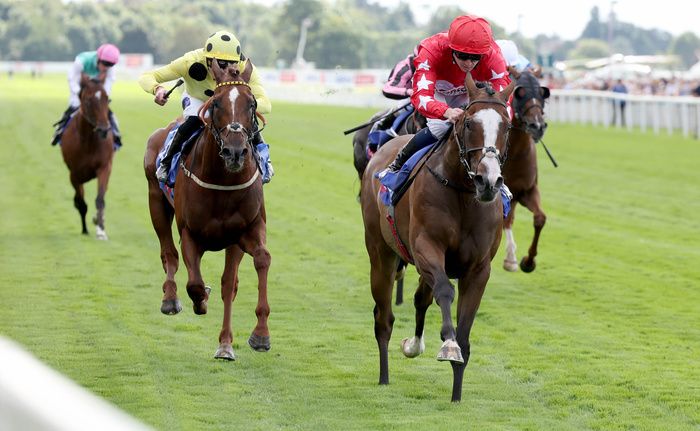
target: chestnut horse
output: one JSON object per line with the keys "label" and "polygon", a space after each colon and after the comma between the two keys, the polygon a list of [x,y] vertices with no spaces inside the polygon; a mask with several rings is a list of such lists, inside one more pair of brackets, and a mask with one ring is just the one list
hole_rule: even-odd
{"label": "chestnut horse", "polygon": [[176,180],[173,208],[161,190],[155,175],[157,154],[163,145],[170,126],[153,133],[148,141],[144,164],[149,190],[149,206],[152,222],[160,242],[162,263],[166,274],[161,312],[168,315],[177,314],[181,309],[174,277],[178,267],[178,254],[173,241],[171,226],[174,215],[180,236],[183,259],[188,272],[187,292],[192,301],[195,314],[206,314],[210,290],[204,283],[200,269],[201,259],[205,251],[217,251],[225,249],[225,263],[221,281],[221,295],[224,305],[224,316],[215,358],[235,360],[231,322],[232,305],[238,290],[238,269],[245,252],[252,256],[258,279],[257,323],[247,343],[256,351],[268,351],[270,347],[270,336],[267,322],[270,310],[267,298],[267,279],[271,258],[266,246],[266,217],[261,179],[252,142],[256,126],[255,117],[256,101],[248,85],[236,71],[222,70],[214,60],[212,70],[217,83],[216,91],[199,113],[206,127],[197,139],[192,150],[180,167]]}
{"label": "chestnut horse", "polygon": [[[424,349],[423,334],[426,312],[434,297],[442,316],[441,338],[444,342],[437,356],[438,360],[451,362],[453,373],[452,402],[461,400],[463,374],[470,354],[469,334],[490,273],[490,266],[501,239],[503,220],[501,158],[505,153],[510,122],[506,103],[514,87],[514,82],[500,92],[478,88],[468,73],[465,82],[471,101],[464,113],[456,122],[446,143],[437,148],[417,173],[413,184],[395,207],[395,232],[420,274],[419,284],[414,297],[416,324],[414,337],[402,340],[402,352],[408,357],[418,356]],[[391,301],[392,287],[400,251],[387,218],[389,211],[378,196],[381,184],[373,175],[387,166],[410,137],[398,137],[383,146],[370,161],[362,180],[361,197],[366,246],[371,266],[371,289],[374,300],[374,331],[379,350],[379,384],[389,384],[388,347],[394,320]],[[457,324],[455,329],[451,315],[451,306],[456,293],[450,278],[458,278]]]}
{"label": "chestnut horse", "polygon": [[503,174],[506,184],[513,195],[511,209],[504,223],[504,229],[506,241],[506,256],[502,267],[509,271],[518,271],[518,264],[516,254],[516,245],[512,229],[515,215],[516,204],[520,203],[533,213],[534,229],[534,236],[527,255],[522,258],[520,265],[521,270],[528,273],[535,269],[538,243],[541,231],[546,221],[546,216],[542,209],[538,184],[538,176],[536,144],[544,135],[547,125],[543,118],[545,101],[549,96],[549,88],[540,86],[538,79],[531,73],[524,71],[517,78],[512,105],[514,113],[513,126],[509,138],[509,153],[503,167]]}
{"label": "chestnut horse", "polygon": [[103,87],[103,80],[91,79],[86,75],[81,78],[80,109],[68,123],[61,139],[61,150],[64,161],[70,172],[70,182],[75,190],[74,205],[80,214],[83,234],[88,235],[86,221],[87,205],[84,199],[84,189],[83,184],[97,177],[98,188],[95,203],[97,212],[92,221],[96,226],[96,238],[103,240],[108,240],[104,225],[105,196],[111,172],[114,152],[113,137],[109,120],[109,98]]}

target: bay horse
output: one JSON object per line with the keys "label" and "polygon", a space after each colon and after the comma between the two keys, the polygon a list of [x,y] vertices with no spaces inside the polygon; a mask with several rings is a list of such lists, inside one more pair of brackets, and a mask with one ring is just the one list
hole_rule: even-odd
{"label": "bay horse", "polygon": [[[424,160],[424,168],[414,172],[415,181],[394,209],[393,225],[388,219],[389,208],[384,206],[379,195],[381,183],[373,176],[392,161],[398,151],[410,138],[406,136],[397,137],[386,144],[370,160],[362,179],[361,200],[366,246],[371,266],[370,276],[371,290],[374,301],[374,329],[379,351],[379,384],[389,384],[388,347],[394,320],[391,301],[393,280],[399,255],[404,252],[412,259],[420,275],[418,287],[414,296],[416,323],[414,337],[402,340],[402,351],[406,357],[417,357],[424,349],[423,334],[426,312],[434,297],[442,316],[441,338],[444,342],[437,356],[438,361],[450,361],[453,371],[452,401],[461,401],[463,374],[470,355],[469,334],[490,273],[491,262],[500,244],[503,222],[503,206],[500,196],[503,179],[501,175],[501,158],[506,152],[510,121],[506,103],[514,87],[514,81],[500,92],[478,88],[468,73],[465,82],[471,102],[456,122],[448,139]],[[457,326],[453,325],[450,309],[456,292],[449,279],[458,279]]]}
{"label": "bay horse", "polygon": [[256,101],[246,81],[242,80],[237,70],[221,69],[215,60],[212,64],[212,72],[217,84],[215,92],[199,112],[206,128],[197,139],[191,152],[181,164],[176,180],[173,207],[161,190],[155,175],[157,155],[172,124],[166,128],[155,131],[149,138],[144,159],[144,167],[149,189],[149,206],[152,223],[160,242],[161,258],[166,277],[163,286],[162,314],[176,315],[181,309],[174,277],[178,267],[178,254],[173,241],[171,227],[174,216],[180,234],[182,255],[188,273],[187,292],[193,303],[194,314],[206,314],[210,290],[204,283],[200,269],[201,259],[205,251],[217,251],[225,249],[225,263],[221,280],[221,295],[224,306],[224,316],[215,358],[235,361],[231,323],[232,304],[238,291],[238,269],[245,252],[251,255],[258,279],[257,324],[247,342],[255,351],[268,351],[270,347],[270,336],[267,322],[270,310],[267,298],[268,269],[272,258],[266,247],[266,216],[261,178],[255,156],[253,141],[255,129]]}
{"label": "bay horse", "polygon": [[111,172],[114,152],[114,143],[109,120],[109,98],[103,87],[104,77],[92,79],[83,73],[80,84],[80,109],[68,123],[63,133],[60,144],[63,159],[70,172],[70,181],[75,191],[74,204],[80,215],[82,226],[82,234],[88,235],[86,222],[87,206],[84,197],[84,189],[83,184],[97,177],[97,195],[95,202],[97,212],[92,221],[96,226],[96,238],[102,240],[108,240],[104,225],[105,196]]}
{"label": "bay horse", "polygon": [[[360,181],[370,159],[367,149],[368,136],[374,122],[359,130],[353,135],[353,162]],[[415,110],[406,119],[401,126],[396,132],[398,136],[409,135],[413,135],[426,126],[426,118]],[[403,303],[403,286],[406,264],[402,259],[397,265],[396,284],[396,294],[395,302],[398,306]],[[370,120],[378,120],[390,112],[387,108],[387,110],[380,111],[373,115]]]}
{"label": "bay horse", "polygon": [[540,85],[536,77],[528,71],[523,71],[516,79],[516,86],[512,103],[514,113],[513,120],[513,127],[509,136],[509,152],[503,167],[503,174],[506,184],[513,195],[511,209],[504,223],[504,229],[506,241],[506,254],[503,264],[504,269],[511,271],[518,271],[518,264],[516,254],[516,245],[512,229],[514,223],[516,204],[520,203],[533,213],[534,235],[527,255],[522,258],[519,266],[522,271],[528,273],[534,271],[536,264],[535,260],[540,234],[546,222],[546,216],[541,206],[540,192],[538,186],[538,174],[536,144],[542,139],[547,127],[544,117],[544,109],[545,101],[550,95],[549,89]]}

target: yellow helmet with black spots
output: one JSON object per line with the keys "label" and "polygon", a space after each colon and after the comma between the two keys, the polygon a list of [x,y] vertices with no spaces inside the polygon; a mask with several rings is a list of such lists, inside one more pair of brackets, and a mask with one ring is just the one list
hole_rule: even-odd
{"label": "yellow helmet with black spots", "polygon": [[204,53],[207,58],[213,58],[230,61],[240,61],[241,57],[241,48],[240,43],[236,37],[230,32],[224,30],[220,30],[212,34],[205,43],[204,49]]}

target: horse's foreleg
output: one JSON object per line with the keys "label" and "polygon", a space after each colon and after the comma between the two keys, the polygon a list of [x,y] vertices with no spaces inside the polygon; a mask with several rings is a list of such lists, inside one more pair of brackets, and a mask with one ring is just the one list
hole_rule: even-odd
{"label": "horse's foreleg", "polygon": [[87,235],[88,233],[86,222],[87,205],[84,199],[84,188],[82,183],[80,183],[71,173],[70,180],[72,185],[75,191],[74,200],[74,206],[78,211],[80,215],[81,219],[82,227],[82,234]]}
{"label": "horse's foreleg", "polygon": [[270,350],[270,336],[268,324],[268,317],[270,313],[270,307],[268,302],[267,291],[268,273],[271,262],[271,256],[265,245],[265,225],[263,224],[258,228],[253,230],[254,234],[251,236],[245,236],[242,240],[243,249],[252,256],[255,269],[257,273],[258,281],[258,299],[255,311],[257,318],[257,323],[249,338],[248,343],[250,347],[259,352],[264,352]]}
{"label": "horse's foreleg", "polygon": [[95,202],[96,206],[96,215],[93,221],[96,226],[96,235],[97,239],[104,240],[108,239],[104,226],[105,196],[111,171],[111,162],[104,168],[97,172],[97,194]]}
{"label": "horse's foreleg", "polygon": [[518,271],[518,264],[516,250],[517,249],[512,228],[513,228],[515,212],[517,201],[512,201],[510,212],[504,221],[503,229],[505,234],[506,242],[506,255],[504,259],[503,266],[505,270],[513,272]]}
{"label": "horse's foreleg", "polygon": [[180,234],[181,238],[181,250],[184,262],[188,272],[187,292],[193,303],[193,310],[197,315],[206,314],[209,292],[204,283],[200,270],[201,258],[203,254],[191,236],[187,228],[181,230]]}
{"label": "horse's foreleg", "polygon": [[533,214],[534,236],[531,244],[528,250],[528,255],[523,258],[520,263],[520,268],[527,273],[532,272],[536,266],[535,258],[537,254],[538,243],[541,232],[546,222],[546,216],[543,211],[540,204],[540,196],[538,187],[536,186],[521,199],[522,204],[530,210]]}
{"label": "horse's foreleg", "polygon": [[177,289],[175,279],[175,275],[178,269],[179,263],[179,256],[173,240],[172,231],[172,224],[174,211],[163,195],[163,193],[155,182],[149,182],[149,208],[151,220],[155,231],[158,237],[160,245],[160,256],[162,264],[166,277],[162,287],[164,295],[162,300],[161,309],[162,314],[173,315],[179,313],[182,309],[181,304],[177,296]]}
{"label": "horse's foreleg", "polygon": [[416,325],[414,337],[402,340],[402,350],[405,356],[410,357],[415,357],[419,355],[424,351],[425,347],[423,338],[426,312],[428,308],[431,304],[433,299],[432,292],[429,286],[421,276],[416,293],[415,291],[414,300]]}
{"label": "horse's foreleg", "polygon": [[445,272],[444,265],[445,258],[444,251],[425,238],[418,237],[412,249],[416,251],[415,255],[416,265],[419,269],[423,282],[432,287],[432,293],[436,303],[440,308],[442,317],[441,336],[443,344],[436,358],[441,361],[464,362],[459,347],[455,340],[456,336],[451,314],[451,306],[454,300],[455,290]]}
{"label": "horse's foreleg", "polygon": [[470,348],[469,335],[488,280],[490,276],[490,260],[485,260],[482,264],[477,267],[475,271],[461,278],[458,283],[459,295],[457,307],[457,342],[462,353],[464,361],[460,363],[452,361],[453,375],[453,382],[452,401],[457,402],[461,400],[463,377],[464,372],[470,356]]}
{"label": "horse's foreleg", "polygon": [[233,339],[231,319],[232,309],[232,304],[237,294],[238,288],[238,268],[244,253],[240,247],[236,246],[231,246],[226,249],[225,265],[221,280],[221,295],[224,306],[224,313],[221,331],[219,337],[219,346],[215,354],[216,359],[235,360],[235,355],[232,345]]}

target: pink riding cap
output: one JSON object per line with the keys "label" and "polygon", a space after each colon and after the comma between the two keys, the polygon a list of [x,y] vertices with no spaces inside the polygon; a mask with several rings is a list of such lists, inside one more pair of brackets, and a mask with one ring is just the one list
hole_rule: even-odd
{"label": "pink riding cap", "polygon": [[110,63],[116,64],[119,60],[120,52],[118,48],[114,45],[110,44],[102,44],[97,50],[97,56],[98,60]]}

